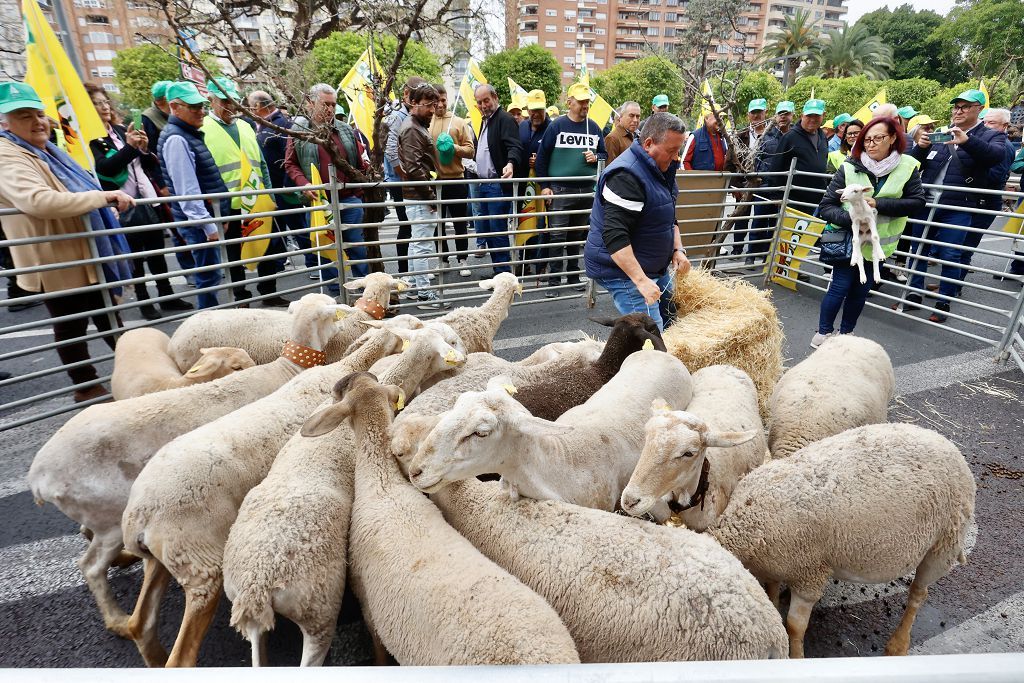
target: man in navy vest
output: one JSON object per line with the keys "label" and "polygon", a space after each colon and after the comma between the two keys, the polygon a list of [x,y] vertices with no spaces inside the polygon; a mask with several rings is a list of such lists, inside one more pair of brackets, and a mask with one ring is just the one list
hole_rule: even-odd
{"label": "man in navy vest", "polygon": [[649,118],[638,139],[607,168],[598,183],[584,253],[586,273],[609,291],[619,312],[625,314],[636,312],[648,313],[662,330],[673,321],[671,266],[685,274],[690,268],[675,220],[675,206],[678,189],[675,178],[685,131],[682,121],[670,113],[656,113]]}

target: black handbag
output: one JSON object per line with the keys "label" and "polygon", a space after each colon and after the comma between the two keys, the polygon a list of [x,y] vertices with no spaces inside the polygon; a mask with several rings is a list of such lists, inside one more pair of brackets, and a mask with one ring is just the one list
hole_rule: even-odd
{"label": "black handbag", "polygon": [[138,204],[119,214],[119,222],[122,227],[139,227],[156,224],[163,222],[160,218],[153,205],[144,205]]}
{"label": "black handbag", "polygon": [[819,262],[828,265],[849,264],[852,256],[852,229],[839,227],[827,224],[818,241],[820,249]]}

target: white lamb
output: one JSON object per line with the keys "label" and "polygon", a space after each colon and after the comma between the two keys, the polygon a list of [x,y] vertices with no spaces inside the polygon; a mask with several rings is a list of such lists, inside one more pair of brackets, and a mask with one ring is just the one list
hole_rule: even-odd
{"label": "white lamb", "polygon": [[120,336],[115,349],[114,366],[111,381],[112,394],[116,401],[161,391],[207,382],[253,366],[256,364],[244,350],[232,347],[200,348],[200,359],[183,374],[167,352],[169,337],[159,329],[143,327],[130,330]]}
{"label": "white lamb", "polygon": [[869,205],[866,200],[867,196],[872,192],[872,188],[857,184],[848,184],[842,192],[840,199],[847,206],[852,223],[852,245],[851,264],[858,267],[861,285],[867,282],[861,245],[866,242],[870,242],[871,246],[873,275],[875,282],[881,282],[880,263],[886,258],[881,246],[876,224],[877,210]]}
{"label": "white lamb", "polygon": [[810,356],[786,372],[777,383],[770,399],[770,411],[768,445],[773,458],[785,457],[811,443],[854,427],[886,422],[888,406],[895,388],[895,376],[891,362],[885,350],[876,342],[851,335],[840,335],[828,339]]}
{"label": "white lamb", "polygon": [[[267,365],[252,367],[213,381],[124,400],[90,406],[67,421],[36,454],[27,478],[37,503],[50,502],[85,529],[91,543],[78,563],[102,614],[106,628],[119,633],[128,617],[115,601],[107,579],[107,569],[119,556],[123,547],[121,519],[134,480],[153,455],[175,437],[184,434],[274,392],[305,369],[285,357]],[[312,293],[292,305],[293,340],[304,346],[317,349],[334,334],[340,307],[330,297]]]}
{"label": "white lamb", "polygon": [[[279,450],[323,400],[339,377],[369,368],[379,358],[400,348],[400,340],[387,330],[379,330],[375,338],[338,363],[307,370],[274,393],[175,439],[155,454],[134,483],[121,521],[127,550],[145,559],[145,578],[135,611],[121,632],[134,639],[147,664],[175,666],[194,666],[203,638],[215,612],[222,586],[221,564],[224,544],[239,507],[249,490],[263,480]],[[175,645],[169,658],[157,639],[157,620],[161,596],[171,575],[185,591],[185,613]]]}
{"label": "white lamb", "polygon": [[569,410],[553,422],[534,417],[512,397],[516,388],[505,378],[494,379],[487,391],[464,393],[427,436],[409,467],[410,482],[426,492],[436,491],[448,483],[487,473],[500,473],[502,484],[514,501],[519,495],[540,500],[553,499],[612,512],[639,459],[643,444],[643,429],[652,399],[658,396],[676,406],[687,406],[691,397],[690,374],[682,363],[672,355],[654,350],[636,352],[627,357],[618,373],[584,403]]}
{"label": "white lamb", "polygon": [[[303,634],[302,666],[320,665],[326,657],[335,628],[345,586],[349,522],[353,492],[353,437],[349,427],[342,425],[331,439],[311,439],[295,434],[277,456],[266,478],[246,495],[225,546],[223,566],[225,594],[232,603],[231,624],[253,643],[253,666],[264,665],[265,636],[274,626],[275,611],[299,626]],[[381,383],[399,385],[408,397],[424,379],[465,363],[465,355],[446,341],[442,333],[432,327],[409,331],[396,328],[395,333],[410,343],[407,349],[394,357],[399,361],[382,376]],[[335,388],[335,401],[342,400]]]}
{"label": "white lamb", "polygon": [[378,384],[371,375],[364,373],[346,378],[336,391],[340,402],[311,417],[303,428],[304,435],[324,434],[347,417],[355,433],[355,497],[351,518],[350,549],[352,586],[359,599],[367,624],[378,641],[403,665],[548,664],[580,662],[573,640],[558,615],[542,598],[484,556],[446,522],[435,506],[406,481],[389,450],[388,428],[393,411],[402,400],[401,388]]}
{"label": "white lamb", "polygon": [[[290,320],[283,311],[247,309],[229,309],[225,310],[201,311],[183,321],[171,337],[169,353],[182,372],[195,363],[202,347],[233,346],[244,348],[257,364],[269,363],[277,357],[284,342],[289,338]],[[343,358],[349,345],[366,330],[359,321],[381,319],[390,300],[391,290],[400,291],[407,285],[385,273],[372,273],[366,277],[344,283],[347,290],[364,289],[353,313],[340,325],[336,333],[323,347],[329,364]]]}
{"label": "white lamb", "polygon": [[522,294],[522,287],[514,273],[499,273],[492,279],[479,282],[481,288],[494,290],[488,300],[478,307],[459,307],[436,320],[451,326],[460,337],[470,353],[482,352],[493,353],[493,340],[502,322],[507,318],[509,309],[516,294]]}
{"label": "white lamb", "polygon": [[[763,425],[760,418],[757,389],[747,374],[731,365],[715,365],[700,369],[693,374],[693,396],[685,411],[673,411],[660,398],[653,403],[654,416],[646,423],[643,453],[621,497],[623,511],[633,515],[643,515],[664,497],[678,491],[697,492],[697,496],[672,496],[669,506],[691,530],[702,532],[724,512],[734,488],[742,477],[764,462],[767,448]],[[690,464],[706,448],[704,467],[695,469]],[[707,442],[714,436],[714,443]]]}

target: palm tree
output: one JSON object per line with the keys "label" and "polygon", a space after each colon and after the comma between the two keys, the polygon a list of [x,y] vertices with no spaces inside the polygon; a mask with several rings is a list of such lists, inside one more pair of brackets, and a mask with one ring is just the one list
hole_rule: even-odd
{"label": "palm tree", "polygon": [[[763,50],[764,56],[780,58],[789,55],[811,51],[818,44],[820,37],[820,32],[815,22],[811,20],[810,11],[798,10],[793,15],[786,16],[784,25],[768,35]],[[794,83],[796,71],[801,61],[801,57],[784,61],[785,74],[784,83]]]}
{"label": "palm tree", "polygon": [[803,68],[807,75],[815,75],[825,78],[841,78],[860,75],[865,75],[874,80],[883,80],[888,78],[888,71],[893,65],[893,50],[878,37],[870,33],[866,25],[858,23],[852,26],[845,24],[842,30],[827,30],[823,39],[816,47],[812,48],[812,55]]}

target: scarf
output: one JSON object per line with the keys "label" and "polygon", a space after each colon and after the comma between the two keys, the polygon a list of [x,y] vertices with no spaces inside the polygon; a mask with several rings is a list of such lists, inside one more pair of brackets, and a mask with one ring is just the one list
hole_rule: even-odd
{"label": "scarf", "polygon": [[890,174],[900,164],[901,155],[894,150],[884,159],[877,161],[871,158],[866,152],[862,152],[859,159],[862,165],[873,175],[877,178],[881,178]]}
{"label": "scarf", "polygon": [[[44,149],[39,149],[8,131],[0,131],[0,136],[39,157],[69,192],[102,191],[95,180],[65,152],[49,141]],[[120,233],[108,234],[108,230],[117,229],[121,227],[111,208],[104,207],[90,211],[88,215],[88,227],[95,233],[91,238],[96,246],[97,252],[101,258],[131,254],[125,235]],[[106,282],[112,283],[132,278],[128,259],[117,259],[103,262],[102,267]],[[122,292],[122,287],[114,287],[111,292],[119,296]]]}

